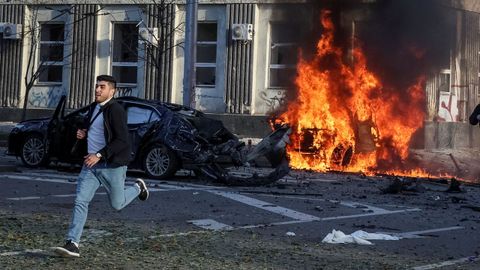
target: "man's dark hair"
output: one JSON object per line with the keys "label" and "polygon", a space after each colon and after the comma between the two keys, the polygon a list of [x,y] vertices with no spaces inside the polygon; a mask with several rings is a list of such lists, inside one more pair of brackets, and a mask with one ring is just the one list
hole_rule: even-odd
{"label": "man's dark hair", "polygon": [[99,81],[105,81],[109,83],[115,90],[116,88],[116,81],[114,77],[109,75],[100,75],[96,77],[96,80]]}

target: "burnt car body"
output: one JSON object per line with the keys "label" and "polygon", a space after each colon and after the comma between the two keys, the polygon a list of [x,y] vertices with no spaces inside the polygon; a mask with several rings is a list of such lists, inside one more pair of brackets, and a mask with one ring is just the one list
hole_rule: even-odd
{"label": "burnt car body", "polygon": [[[224,127],[222,122],[208,117],[200,111],[181,105],[141,99],[133,97],[122,97],[116,99],[124,108],[127,114],[130,141],[132,146],[131,161],[128,167],[135,170],[143,170],[150,178],[163,179],[173,176],[180,168],[193,170],[196,175],[205,177],[220,182],[233,185],[248,184],[264,184],[276,181],[288,172],[288,163],[284,157],[285,144],[288,140],[289,127],[282,127],[265,138],[258,146],[248,153],[243,150],[245,146],[237,137]],[[88,112],[88,106],[79,109],[69,114],[65,114],[66,97],[62,97],[52,117],[24,121],[17,124],[9,135],[7,154],[19,156],[27,167],[35,167],[46,165],[52,161],[75,164],[82,164],[84,154],[72,150],[77,143],[76,136],[76,131],[84,125]],[[270,157],[280,160],[274,170],[266,175],[253,174],[249,176],[240,177],[230,173],[219,161],[227,159],[228,163],[236,165],[247,165],[261,154]]]}

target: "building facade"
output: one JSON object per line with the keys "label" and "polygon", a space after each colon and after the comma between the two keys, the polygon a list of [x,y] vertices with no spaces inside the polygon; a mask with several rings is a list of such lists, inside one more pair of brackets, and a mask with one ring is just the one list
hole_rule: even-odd
{"label": "building facade", "polygon": [[[165,2],[150,4],[131,3],[54,5],[33,2],[29,4],[0,4],[0,29],[13,29],[18,32],[7,36],[4,30],[0,39],[1,61],[1,107],[20,107],[26,98],[29,108],[51,108],[55,106],[60,96],[66,94],[69,98],[69,108],[75,108],[87,104],[93,97],[92,90],[95,76],[101,74],[111,74],[119,80],[119,95],[129,95],[171,102],[182,103],[185,7],[185,3]],[[198,7],[196,77],[194,106],[206,112],[266,115],[281,99],[280,94],[283,90],[282,73],[293,70],[295,62],[283,63],[282,56],[293,47],[295,40],[288,41],[287,32],[282,39],[282,28],[289,19],[286,14],[294,4],[262,3],[267,1],[214,1],[200,1]]]}
{"label": "building facade", "polygon": [[[68,95],[68,108],[73,109],[86,105],[93,100],[95,77],[101,74],[111,74],[119,80],[119,95],[129,95],[181,104],[183,100],[184,51],[186,6],[184,1],[136,1],[112,0],[100,3],[87,0],[80,4],[68,1],[4,1],[0,3],[0,120],[19,121],[19,110],[25,105],[35,113],[54,108],[62,95]],[[230,117],[232,123],[226,125],[239,132],[242,125],[255,131],[260,123],[266,131],[265,117],[284,103],[294,77],[298,44],[310,30],[310,26],[318,23],[318,15],[306,1],[292,0],[287,1],[263,0],[199,0],[195,67],[196,71],[195,87],[191,106],[223,118]],[[479,133],[466,123],[469,114],[479,101],[480,5],[474,0],[447,0],[443,3],[451,9],[455,22],[455,39],[446,65],[429,77],[425,91],[427,98],[424,148],[446,148],[480,146]],[[349,11],[352,21],[369,13],[363,9],[373,6],[377,1],[361,0],[357,11]],[[354,24],[346,23],[342,27],[351,28]]]}

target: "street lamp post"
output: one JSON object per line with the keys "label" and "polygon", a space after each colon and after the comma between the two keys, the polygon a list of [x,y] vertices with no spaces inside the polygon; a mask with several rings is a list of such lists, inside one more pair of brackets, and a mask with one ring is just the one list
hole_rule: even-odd
{"label": "street lamp post", "polygon": [[186,0],[186,21],[184,57],[184,68],[183,91],[183,105],[195,107],[195,92],[196,72],[195,68],[196,54],[197,27],[197,20],[198,0]]}

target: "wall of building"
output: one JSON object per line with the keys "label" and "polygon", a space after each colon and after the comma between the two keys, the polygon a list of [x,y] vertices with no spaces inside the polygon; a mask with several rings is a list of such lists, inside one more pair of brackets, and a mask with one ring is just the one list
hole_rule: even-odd
{"label": "wall of building", "polygon": [[[12,9],[28,9],[31,15],[36,12],[40,22],[64,22],[66,26],[65,55],[65,63],[62,83],[35,83],[28,96],[28,104],[30,108],[53,108],[61,95],[68,95],[68,108],[76,108],[87,104],[92,100],[95,77],[100,74],[110,73],[112,58],[110,54],[112,33],[111,22],[138,22],[140,26],[159,28],[159,38],[164,41],[156,48],[146,46],[141,53],[138,65],[139,78],[137,87],[122,88],[119,94],[128,94],[165,101],[181,103],[182,99],[183,73],[183,39],[184,5],[169,4],[162,6],[153,4],[145,5],[109,5],[83,4],[70,6],[56,6],[33,5],[28,7],[23,5],[9,5],[1,8],[11,10],[3,14],[12,14],[16,16],[16,22],[34,27],[33,18],[12,11]],[[266,114],[277,108],[285,90],[281,88],[269,89],[265,79],[268,75],[270,21],[289,20],[288,10],[294,10],[291,5],[283,6],[279,12],[276,4],[241,3],[226,0],[225,3],[207,3],[199,5],[199,21],[218,21],[217,85],[213,88],[199,86],[196,90],[195,107],[204,111],[218,113],[249,114]],[[15,72],[17,82],[22,73],[32,76],[38,67],[37,52],[27,46],[23,46],[23,51],[17,48],[17,54],[5,53],[2,57],[14,56],[22,59],[21,53],[29,55],[32,51],[32,59],[24,60],[23,65],[24,70]],[[231,39],[231,25],[238,24],[253,24],[255,33],[253,40],[237,41]],[[17,99],[2,106],[17,106],[19,93],[25,90],[25,86],[12,87],[7,84],[3,89],[17,89]],[[30,38],[26,30],[24,40]],[[28,72],[24,66],[32,67]]]}
{"label": "wall of building", "polygon": [[28,108],[54,108],[62,95],[68,95],[68,108],[77,108],[90,103],[93,99],[93,92],[96,76],[102,74],[111,74],[110,40],[112,36],[111,27],[111,22],[132,22],[139,23],[140,27],[157,27],[159,31],[159,38],[164,41],[156,48],[144,45],[139,50],[138,73],[138,87],[124,91],[120,88],[119,94],[133,94],[137,96],[156,99],[164,101],[171,101],[172,93],[172,79],[173,39],[175,11],[173,4],[163,6],[158,4],[119,6],[112,5],[104,7],[94,4],[83,5],[77,4],[72,6],[16,5],[0,5],[0,22],[6,22],[22,24],[23,28],[23,39],[9,40],[0,38],[0,89],[1,107],[21,107],[26,88],[23,77],[31,78],[39,68],[39,49],[30,43],[32,30],[38,31],[38,23],[65,23],[64,65],[62,82],[52,83],[45,83],[35,82],[28,96]]}
{"label": "wall of building", "polygon": [[93,90],[96,73],[96,59],[97,41],[96,43],[97,30],[96,32],[98,21],[97,16],[90,16],[87,14],[95,14],[98,9],[98,5],[75,5],[73,15],[73,21],[74,21],[72,37],[73,41],[73,46],[72,50],[77,53],[72,54],[72,66],[70,74],[70,86],[68,96],[68,108],[78,108],[90,103],[93,99],[94,94]]}
{"label": "wall of building", "polygon": [[172,102],[172,84],[173,86],[172,77],[173,67],[174,47],[179,45],[174,43],[174,34],[179,28],[175,24],[175,5],[171,4],[161,5],[152,5],[150,4],[145,7],[146,18],[148,27],[153,28],[158,28],[159,32],[158,41],[159,39],[158,47],[153,47],[147,48],[151,51],[146,55],[145,74],[145,83],[144,98]]}
{"label": "wall of building", "polygon": [[[294,87],[294,76],[288,78],[290,82],[287,85],[279,86],[272,85],[271,66],[278,63],[272,61],[273,48],[277,43],[273,39],[274,34],[280,36],[282,41],[277,44],[284,46],[290,46],[291,50],[290,57],[296,58],[299,54],[299,50],[302,46],[301,42],[305,39],[305,35],[311,34],[312,23],[320,23],[320,21],[314,18],[314,11],[310,5],[294,3],[285,3],[281,5],[277,4],[257,4],[255,19],[254,55],[252,85],[252,108],[251,113],[257,115],[264,115],[269,114],[275,111],[285,104],[287,91],[292,91]],[[292,63],[285,63],[285,66],[289,66],[295,69],[296,62]]]}
{"label": "wall of building", "polygon": [[[21,60],[23,56],[22,51],[22,41],[13,39],[14,40],[3,39],[3,34],[0,34],[0,107],[15,107],[20,104],[21,94],[21,85],[23,81],[23,77],[21,76],[22,64]],[[0,5],[0,22],[6,22],[18,24],[22,24],[25,16],[25,5]]]}
{"label": "wall of building", "polygon": [[[180,103],[183,99],[183,53],[185,10],[184,1],[163,6],[152,3],[120,5],[115,1],[101,9],[98,4],[92,1],[87,4],[76,4],[72,7],[56,5],[55,9],[66,8],[71,10],[60,16],[49,8],[41,5],[40,20],[63,20],[69,25],[67,34],[66,53],[71,53],[71,58],[64,67],[64,83],[55,85],[35,84],[28,98],[30,108],[40,108],[31,112],[30,117],[49,114],[43,108],[53,108],[61,94],[68,94],[68,107],[72,109],[87,105],[93,98],[93,89],[96,76],[103,73],[111,73],[110,61],[111,35],[110,23],[115,21],[134,22],[149,28],[158,28],[159,38],[164,41],[155,48],[142,44],[139,63],[139,79],[136,89],[126,93],[150,99]],[[199,1],[199,21],[218,21],[217,58],[217,82],[215,87],[196,87],[194,107],[214,114],[234,124],[233,129],[261,136],[263,132],[255,132],[255,126],[260,130],[269,129],[264,116],[278,109],[284,102],[288,88],[271,87],[269,83],[269,66],[271,62],[272,24],[300,19],[299,25],[308,25],[315,21],[311,13],[300,8],[305,6],[303,1],[283,1],[282,6],[276,1]],[[480,42],[480,25],[478,1],[452,1],[456,25],[456,38],[452,49],[450,66],[429,78],[426,87],[426,101],[427,121],[425,127],[425,148],[447,148],[480,146],[478,128],[469,126],[466,121],[470,113],[479,102]],[[29,52],[27,40],[6,40],[0,37],[0,113],[5,120],[18,120],[18,115],[13,108],[21,107],[25,91],[24,78]],[[33,9],[22,4],[0,5],[0,21],[21,24],[26,28]],[[231,26],[237,23],[254,25],[253,40],[235,41],[231,39]],[[244,116],[259,116],[252,127],[241,122],[249,122]],[[444,85],[446,73],[449,77],[448,86]]]}
{"label": "wall of building", "polygon": [[[425,148],[459,148],[480,147],[480,136],[478,127],[472,126],[468,124],[468,118],[479,101],[479,78],[480,66],[479,62],[480,44],[480,17],[478,13],[464,10],[456,10],[453,14],[455,17],[455,39],[452,45],[450,66],[447,70],[443,70],[429,78],[426,85],[427,111],[427,117],[425,125]],[[447,82],[446,76],[450,76]]]}
{"label": "wall of building", "polygon": [[[252,96],[252,80],[253,75],[252,70],[254,65],[253,58],[253,45],[252,41],[241,41],[231,40],[231,29],[228,33],[227,52],[227,65],[225,95],[226,113],[250,114],[252,110],[252,106],[251,102]],[[254,20],[256,9],[255,5],[251,4],[227,4],[227,15],[228,25],[239,24],[254,24]],[[262,35],[260,31],[253,31],[258,34],[253,38],[258,39]]]}

